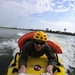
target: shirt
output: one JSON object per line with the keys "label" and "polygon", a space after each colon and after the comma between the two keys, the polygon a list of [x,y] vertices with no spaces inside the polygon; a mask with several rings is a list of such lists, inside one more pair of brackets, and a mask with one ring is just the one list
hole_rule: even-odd
{"label": "shirt", "polygon": [[35,47],[34,46],[34,41],[33,40],[31,41],[26,42],[23,48],[19,61],[19,67],[22,65],[28,66],[27,65],[28,56],[39,57],[43,55],[43,54],[47,54],[46,55],[48,59],[48,65],[53,65],[55,67],[57,64],[57,60],[54,54],[54,52],[47,43],[45,44],[43,49],[39,51],[36,51]]}

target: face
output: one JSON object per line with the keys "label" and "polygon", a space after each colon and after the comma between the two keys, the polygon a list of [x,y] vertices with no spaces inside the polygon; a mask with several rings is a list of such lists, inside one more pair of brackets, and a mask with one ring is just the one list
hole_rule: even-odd
{"label": "face", "polygon": [[36,41],[38,40],[34,41],[34,44],[36,51],[39,51],[43,49],[45,42],[41,41]]}

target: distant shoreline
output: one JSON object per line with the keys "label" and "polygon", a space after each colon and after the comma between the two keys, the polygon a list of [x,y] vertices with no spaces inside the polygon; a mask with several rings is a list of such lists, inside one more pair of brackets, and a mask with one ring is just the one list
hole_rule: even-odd
{"label": "distant shoreline", "polygon": [[[59,34],[70,35],[75,36],[75,33],[67,32],[55,31],[49,30],[41,30],[43,31],[47,32],[48,33],[54,33]],[[11,29],[22,30],[35,31],[37,31],[42,29],[24,29],[20,28],[8,27],[0,27],[0,28],[7,29]]]}

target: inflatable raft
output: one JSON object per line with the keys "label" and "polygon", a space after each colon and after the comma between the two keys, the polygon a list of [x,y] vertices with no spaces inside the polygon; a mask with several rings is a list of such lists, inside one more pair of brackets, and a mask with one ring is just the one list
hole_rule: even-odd
{"label": "inflatable raft", "polygon": [[[35,74],[40,75],[41,73],[41,75],[46,72],[47,71],[45,71],[47,66],[48,60],[45,54],[44,55],[39,58],[40,57],[35,58],[37,57],[27,57],[29,58],[27,64],[27,69],[26,70],[27,74],[30,74],[35,75],[33,74],[37,75]],[[21,37],[18,42],[18,45],[20,49],[20,52],[16,53],[15,57],[11,62],[8,69],[7,74],[8,75],[18,75],[18,64],[21,52],[22,52],[22,49],[25,42],[32,39],[35,32],[31,32],[29,33],[28,33]],[[64,66],[62,65],[62,61],[61,60],[58,56],[57,54],[61,54],[62,52],[62,50],[60,46],[56,43],[51,41],[47,41],[47,42],[52,49],[54,50],[55,54],[55,55],[57,58],[58,63],[57,66],[53,71],[54,75],[66,75]]]}
{"label": "inflatable raft", "polygon": [[[45,73],[45,68],[46,70],[48,60],[47,59],[46,55],[44,55],[39,58],[37,58],[29,57],[27,65],[27,74],[35,74],[39,75]],[[8,69],[7,75],[19,75],[17,74],[18,70],[18,62],[20,55],[20,53],[17,53],[15,56],[15,57],[12,61]],[[54,72],[54,75],[66,75],[65,70],[65,69],[62,64],[62,61],[58,58],[59,63]]]}

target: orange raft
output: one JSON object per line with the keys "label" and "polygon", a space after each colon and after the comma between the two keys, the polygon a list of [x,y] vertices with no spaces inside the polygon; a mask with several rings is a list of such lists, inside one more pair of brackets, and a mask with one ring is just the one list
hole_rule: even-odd
{"label": "orange raft", "polygon": [[[33,37],[35,33],[34,31],[32,32],[30,32],[22,36],[18,41],[18,45],[21,51],[22,49],[23,51],[23,47],[25,43],[26,42],[33,39]],[[51,48],[53,50],[55,50],[53,51],[57,54],[62,54],[62,49],[57,43],[50,40],[48,40],[47,43]]]}

